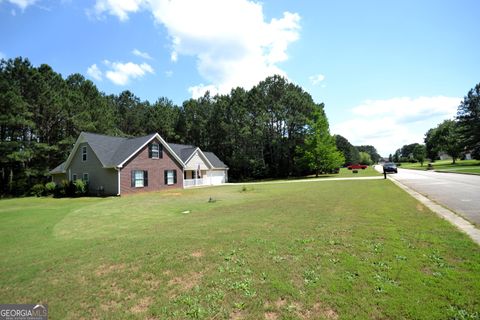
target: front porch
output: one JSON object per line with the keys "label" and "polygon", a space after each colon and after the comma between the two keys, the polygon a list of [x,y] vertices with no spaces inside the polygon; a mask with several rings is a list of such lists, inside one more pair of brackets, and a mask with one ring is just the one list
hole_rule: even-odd
{"label": "front porch", "polygon": [[222,184],[227,182],[226,174],[224,170],[199,170],[201,171],[185,169],[184,172],[183,186],[186,188],[200,186],[204,186],[217,185]]}
{"label": "front porch", "polygon": [[185,171],[184,169],[184,184],[183,182],[184,188],[192,187],[196,186],[209,185],[208,180],[206,176],[206,170],[199,170],[201,171],[194,170],[190,170],[186,169]]}

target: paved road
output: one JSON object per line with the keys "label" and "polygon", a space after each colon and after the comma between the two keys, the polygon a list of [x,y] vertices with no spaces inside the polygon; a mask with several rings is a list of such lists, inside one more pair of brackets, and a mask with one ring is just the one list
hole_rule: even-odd
{"label": "paved road", "polygon": [[440,204],[450,209],[459,214],[471,222],[480,225],[480,176],[449,173],[443,173],[428,171],[409,170],[405,169],[399,169],[397,174],[391,174],[389,176]]}

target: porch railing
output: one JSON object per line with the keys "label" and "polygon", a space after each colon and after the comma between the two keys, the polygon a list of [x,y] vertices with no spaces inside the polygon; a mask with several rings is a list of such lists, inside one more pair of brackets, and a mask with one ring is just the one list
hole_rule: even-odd
{"label": "porch railing", "polygon": [[208,179],[204,179],[202,178],[200,179],[184,179],[184,187],[188,187],[199,186],[210,184],[209,183]]}

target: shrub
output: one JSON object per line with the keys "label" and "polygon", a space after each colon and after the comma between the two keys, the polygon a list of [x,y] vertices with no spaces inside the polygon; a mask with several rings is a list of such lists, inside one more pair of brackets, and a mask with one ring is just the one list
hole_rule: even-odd
{"label": "shrub", "polygon": [[46,195],[50,195],[54,194],[56,186],[56,183],[52,181],[53,182],[49,182],[45,184],[45,193]]}
{"label": "shrub", "polygon": [[44,195],[45,193],[45,188],[43,184],[35,184],[31,189],[31,194],[36,195],[34,196],[40,197]]}
{"label": "shrub", "polygon": [[65,196],[68,197],[74,197],[76,194],[76,187],[73,181],[66,181],[65,185],[64,183],[65,192]]}
{"label": "shrub", "polygon": [[57,184],[56,185],[53,194],[56,198],[64,197],[66,193],[65,190],[65,183],[67,183],[69,182],[65,180],[61,182],[63,183]]}
{"label": "shrub", "polygon": [[87,188],[87,184],[82,180],[80,179],[78,179],[73,183],[75,187],[75,193],[77,196],[81,196],[86,194]]}

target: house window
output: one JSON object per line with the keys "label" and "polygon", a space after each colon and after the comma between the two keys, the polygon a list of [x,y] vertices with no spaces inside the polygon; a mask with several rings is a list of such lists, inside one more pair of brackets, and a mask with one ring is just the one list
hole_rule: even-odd
{"label": "house window", "polygon": [[89,174],[87,173],[83,173],[83,179],[82,179],[85,183],[89,183]]}
{"label": "house window", "polygon": [[82,161],[86,161],[87,159],[87,148],[88,147],[84,146],[82,148]]}
{"label": "house window", "polygon": [[77,179],[77,174],[73,174],[72,177],[72,181],[76,181]]}
{"label": "house window", "polygon": [[172,185],[177,183],[177,171],[175,170],[165,170],[164,172],[164,176],[165,184],[168,185]]}
{"label": "house window", "polygon": [[153,143],[149,145],[149,158],[157,159],[162,158],[162,145],[161,145],[157,143]]}
{"label": "house window", "polygon": [[148,185],[148,171],[138,170],[132,170],[131,173],[131,186],[136,188],[143,187],[147,187]]}

